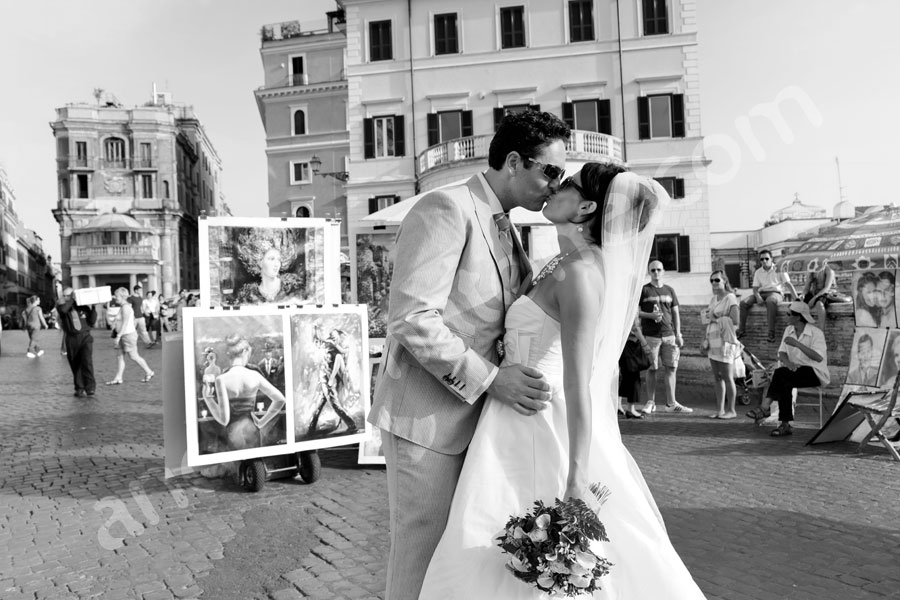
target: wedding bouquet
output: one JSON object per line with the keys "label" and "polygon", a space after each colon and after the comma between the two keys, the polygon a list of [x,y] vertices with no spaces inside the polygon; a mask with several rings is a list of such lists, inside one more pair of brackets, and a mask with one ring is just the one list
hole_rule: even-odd
{"label": "wedding bouquet", "polygon": [[600,589],[599,579],[608,573],[612,563],[594,553],[589,546],[590,541],[609,541],[603,524],[598,518],[599,509],[608,497],[609,489],[593,483],[589,488],[597,501],[597,509],[591,509],[582,499],[556,500],[554,506],[547,506],[540,500],[536,501],[534,509],[522,516],[512,516],[497,538],[498,547],[512,556],[506,565],[515,577],[554,596],[573,597]]}

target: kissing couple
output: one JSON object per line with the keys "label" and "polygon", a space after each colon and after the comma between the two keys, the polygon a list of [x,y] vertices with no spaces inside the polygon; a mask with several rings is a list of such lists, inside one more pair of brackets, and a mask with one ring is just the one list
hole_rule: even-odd
{"label": "kissing couple", "polygon": [[[578,173],[563,179],[570,128],[552,113],[527,111],[505,116],[489,147],[488,168],[462,184],[427,193],[410,211],[400,227],[390,297],[387,337],[369,422],[382,429],[390,510],[391,548],[388,561],[386,600],[500,599],[545,598],[547,594],[511,576],[495,538],[511,515],[523,514],[538,500],[589,498],[589,484],[599,482],[612,492],[601,513],[610,541],[591,549],[614,564],[594,598],[697,600],[704,597],[670,543],[662,519],[638,467],[622,443],[616,415],[618,359],[632,324],[654,233],[668,196],[659,183],[612,165],[588,162]],[[514,206],[541,212],[557,229],[560,251],[536,277],[508,215]]]}

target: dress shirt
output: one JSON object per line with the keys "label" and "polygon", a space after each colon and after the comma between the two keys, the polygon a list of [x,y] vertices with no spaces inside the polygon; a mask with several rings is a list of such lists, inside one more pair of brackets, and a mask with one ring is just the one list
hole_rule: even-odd
{"label": "dress shirt", "polygon": [[[789,325],[785,330],[778,352],[784,352],[792,362],[798,365],[812,367],[823,386],[830,382],[830,376],[827,366],[827,353],[826,344],[823,332],[817,327],[806,323],[802,334],[798,336],[793,325]],[[792,336],[801,343],[821,356],[822,361],[814,361],[798,348],[788,345],[783,341]]]}
{"label": "dress shirt", "polygon": [[756,270],[753,278],[752,287],[759,288],[759,292],[775,292],[784,293],[783,287],[785,282],[785,274],[779,272],[774,266],[768,270],[762,267]]}

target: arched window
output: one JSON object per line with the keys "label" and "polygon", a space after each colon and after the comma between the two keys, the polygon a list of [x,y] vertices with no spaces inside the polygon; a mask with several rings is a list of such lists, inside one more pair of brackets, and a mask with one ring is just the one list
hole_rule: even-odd
{"label": "arched window", "polygon": [[163,181],[164,191],[164,198],[166,199],[170,199],[170,186],[169,181],[165,180]]}
{"label": "arched window", "polygon": [[295,212],[295,216],[299,218],[308,218],[311,216],[311,212],[307,206],[299,206]]}
{"label": "arched window", "polygon": [[104,140],[104,156],[107,167],[117,167],[124,168],[126,156],[125,145],[125,141],[119,138],[111,137]]}
{"label": "arched window", "polygon": [[305,111],[297,109],[293,114],[293,135],[303,135],[306,133],[305,120]]}

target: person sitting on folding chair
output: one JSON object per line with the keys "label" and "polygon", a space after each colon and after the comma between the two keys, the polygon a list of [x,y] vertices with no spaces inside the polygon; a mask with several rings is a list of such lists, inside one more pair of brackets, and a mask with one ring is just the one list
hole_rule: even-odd
{"label": "person sitting on folding chair", "polygon": [[778,401],[780,425],[770,433],[773,437],[790,436],[793,432],[791,424],[793,417],[793,389],[798,388],[825,386],[831,381],[827,365],[827,352],[824,334],[819,328],[812,324],[814,320],[806,303],[794,300],[789,307],[789,324],[784,332],[778,352],[779,366],[773,373],[766,397],[762,401],[761,406],[748,412],[747,416],[760,420],[770,415],[772,401]]}

